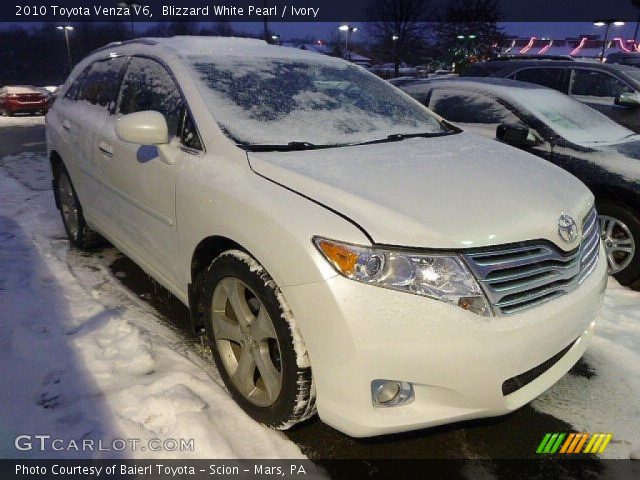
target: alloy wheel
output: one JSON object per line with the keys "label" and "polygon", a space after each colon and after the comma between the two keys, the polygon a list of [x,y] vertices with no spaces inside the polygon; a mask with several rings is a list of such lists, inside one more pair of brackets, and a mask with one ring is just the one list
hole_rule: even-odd
{"label": "alloy wheel", "polygon": [[64,220],[69,232],[73,238],[78,238],[80,220],[78,207],[71,183],[67,174],[63,172],[58,179],[58,195]]}
{"label": "alloy wheel", "polygon": [[624,222],[610,216],[600,215],[600,228],[601,238],[604,246],[608,264],[608,270],[610,274],[615,274],[627,268],[631,262],[634,256],[636,247],[634,238],[630,230]]}
{"label": "alloy wheel", "polygon": [[217,350],[231,382],[246,399],[257,406],[266,407],[275,403],[282,389],[282,368],[280,347],[275,330],[268,312],[262,302],[246,284],[234,277],[225,277],[217,285],[213,294],[211,314],[211,321]]}

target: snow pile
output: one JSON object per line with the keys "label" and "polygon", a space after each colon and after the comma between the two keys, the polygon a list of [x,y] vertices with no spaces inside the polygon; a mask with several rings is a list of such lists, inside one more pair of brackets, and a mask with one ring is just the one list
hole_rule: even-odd
{"label": "snow pile", "polygon": [[39,115],[37,116],[18,116],[8,117],[0,116],[0,127],[30,126],[37,125],[45,125],[45,117]]}
{"label": "snow pile", "polygon": [[[229,396],[211,363],[197,355],[181,336],[159,321],[150,307],[125,290],[101,263],[92,256],[70,250],[49,189],[50,179],[40,176],[46,158],[26,154],[0,163],[0,313],[3,327],[0,331],[0,377],[4,381],[0,393],[0,458],[41,457],[227,458],[304,458],[298,448],[281,434],[263,427],[247,417]],[[87,439],[111,448],[114,439],[141,439],[135,452],[128,442],[126,451],[16,451],[13,438],[21,434],[32,435],[47,434],[64,440],[63,446],[73,439],[79,444]],[[193,439],[194,451],[142,451],[149,440]],[[7,175],[6,169],[9,164],[21,165],[20,170]]]}
{"label": "snow pile", "polygon": [[601,312],[593,342],[583,358],[596,374],[590,378],[578,375],[566,375],[553,387],[533,402],[534,408],[568,422],[579,431],[594,433],[613,433],[613,439],[602,456],[608,458],[629,458],[632,453],[640,450],[640,293],[626,289],[610,278],[604,305]]}

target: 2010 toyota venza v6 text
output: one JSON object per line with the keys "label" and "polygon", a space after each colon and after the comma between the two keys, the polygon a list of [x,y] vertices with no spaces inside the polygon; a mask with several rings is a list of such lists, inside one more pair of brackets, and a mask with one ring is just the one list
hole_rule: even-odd
{"label": "2010 toyota venza v6 text", "polygon": [[257,421],[282,430],[317,413],[323,421],[353,436],[377,435],[509,412],[528,402],[561,378],[587,349],[606,284],[606,266],[600,244],[593,195],[575,177],[537,157],[457,129],[391,85],[345,61],[254,40],[176,37],[169,39],[145,39],[110,45],[93,53],[75,68],[47,117],[48,151],[53,169],[55,198],[73,246],[84,247],[103,235],[190,308],[194,331],[206,331],[220,375],[238,404]]}

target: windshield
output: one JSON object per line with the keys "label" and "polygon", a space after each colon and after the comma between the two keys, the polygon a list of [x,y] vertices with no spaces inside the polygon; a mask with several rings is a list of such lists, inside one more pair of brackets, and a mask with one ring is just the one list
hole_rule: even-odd
{"label": "windshield", "polygon": [[545,89],[529,89],[519,88],[511,94],[513,101],[522,105],[540,120],[563,137],[573,143],[579,144],[602,143],[615,143],[631,136],[635,133],[614,122],[599,112],[561,93]]}
{"label": "windshield", "polygon": [[633,65],[635,68],[627,68],[621,69],[622,72],[633,79],[636,82],[640,83],[640,68],[635,67],[640,65],[640,55],[639,57],[625,58],[621,61],[622,64],[627,65]]}
{"label": "windshield", "polygon": [[440,134],[449,133],[426,109],[404,97],[397,89],[386,82],[346,62],[282,58],[258,58],[234,57],[206,58],[190,57],[190,61],[197,73],[209,109],[224,131],[238,143],[246,145],[275,145],[299,142],[316,145],[340,145],[361,143],[383,139],[396,134],[407,135],[422,133]]}

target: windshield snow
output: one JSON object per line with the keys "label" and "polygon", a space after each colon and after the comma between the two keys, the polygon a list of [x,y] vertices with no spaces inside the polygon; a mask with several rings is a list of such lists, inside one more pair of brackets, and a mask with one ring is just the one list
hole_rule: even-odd
{"label": "windshield snow", "polygon": [[511,95],[514,100],[522,105],[534,115],[563,137],[573,143],[579,144],[600,143],[616,143],[635,134],[631,131],[621,126],[599,112],[563,94],[545,89],[524,89],[520,88]]}
{"label": "windshield snow", "polygon": [[225,57],[216,58],[190,57],[190,62],[201,82],[205,99],[212,114],[226,133],[240,144],[261,144],[274,145],[292,142],[306,142],[318,145],[344,145],[384,139],[393,134],[442,133],[447,132],[427,110],[407,99],[394,87],[355,66],[336,61],[326,62],[296,58],[269,58]]}

